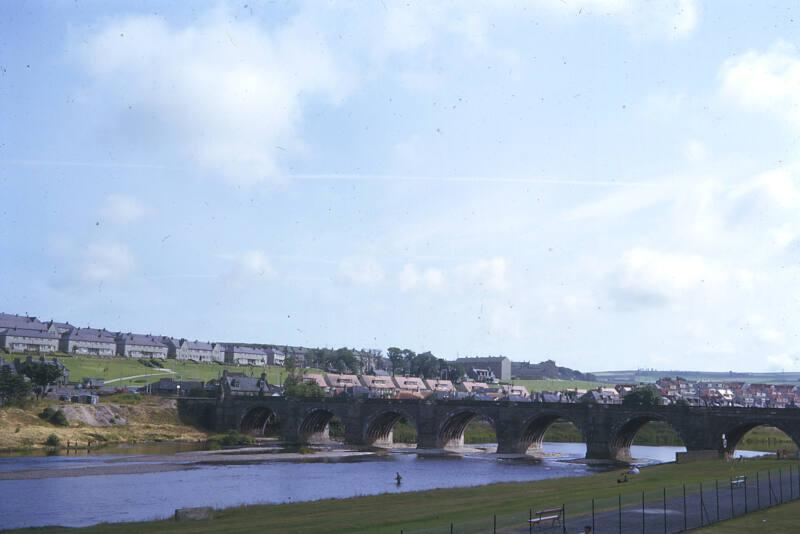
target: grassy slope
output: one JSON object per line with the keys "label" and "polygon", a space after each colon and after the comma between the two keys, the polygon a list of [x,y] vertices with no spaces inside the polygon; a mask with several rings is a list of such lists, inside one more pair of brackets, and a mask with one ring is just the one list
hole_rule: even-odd
{"label": "grassy slope", "polygon": [[[172,376],[176,378],[207,381],[219,377],[224,369],[235,372],[242,372],[256,376],[262,372],[262,368],[248,367],[242,367],[233,365],[203,364],[179,361],[170,359],[163,362],[163,368],[173,370],[174,374],[158,370],[144,365],[138,360],[127,358],[99,358],[80,356],[61,356],[60,359],[70,371],[70,381],[79,381],[84,377],[98,377],[106,380],[110,379],[149,374],[159,375],[127,381],[115,382],[120,385],[140,385],[156,381],[161,378]],[[276,384],[283,381],[287,373],[280,367],[267,367],[268,381]]]}
{"label": "grassy slope", "polygon": [[[215,520],[177,523],[173,521],[104,525],[78,531],[86,532],[136,533],[141,532],[196,533],[229,531],[242,532],[263,532],[266,527],[269,531],[293,533],[320,532],[380,532],[393,533],[427,527],[436,527],[444,532],[450,521],[457,520],[463,531],[465,523],[468,531],[490,530],[492,513],[501,516],[517,514],[518,521],[523,521],[529,507],[541,508],[565,504],[574,514],[587,511],[592,498],[616,499],[620,488],[616,483],[617,471],[585,477],[567,478],[525,483],[504,483],[477,487],[427,491],[283,505],[262,505],[230,509],[219,512]],[[625,486],[625,493],[636,496],[645,491],[659,495],[662,487],[673,487],[741,475],[751,475],[756,471],[781,468],[799,464],[773,460],[751,460],[740,462],[712,461],[680,465],[668,464],[646,468]],[[42,532],[74,532],[76,530],[38,529]]]}
{"label": "grassy slope", "polygon": [[588,389],[595,388],[602,385],[608,388],[608,384],[597,382],[570,380],[565,380],[548,379],[544,380],[513,380],[514,385],[522,385],[532,392],[548,391],[552,392],[573,389]]}
{"label": "grassy slope", "polygon": [[781,533],[797,532],[800,528],[798,521],[800,517],[800,501],[789,503],[718,524],[712,527],[697,530],[697,534],[731,534],[764,533],[768,532]]}

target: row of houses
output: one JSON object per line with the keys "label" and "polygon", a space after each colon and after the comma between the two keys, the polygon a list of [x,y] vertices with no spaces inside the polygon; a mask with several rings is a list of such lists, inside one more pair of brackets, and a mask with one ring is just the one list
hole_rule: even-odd
{"label": "row of houses", "polygon": [[444,396],[462,396],[479,397],[485,400],[507,399],[512,398],[522,400],[531,397],[525,386],[497,385],[467,380],[455,384],[451,380],[427,379],[411,376],[365,375],[341,374],[328,373],[326,374],[304,374],[303,380],[317,385],[330,395],[351,394],[357,395],[361,394],[372,397],[395,398],[426,398],[431,395]]}
{"label": "row of houses", "polygon": [[187,340],[170,337],[108,331],[104,329],[74,327],[68,323],[42,322],[34,317],[23,316],[0,313],[0,348],[10,353],[23,353],[46,354],[57,352],[102,357],[118,356],[143,359],[171,359],[209,363],[233,363],[243,365],[284,365],[285,354],[277,349]]}
{"label": "row of houses", "polygon": [[782,408],[800,405],[800,386],[792,384],[772,384],[750,383],[739,381],[726,382],[718,381],[692,381],[679,377],[665,377],[658,380],[656,384],[662,396],[670,402],[677,402],[681,399],[692,405],[736,406],[747,407]]}

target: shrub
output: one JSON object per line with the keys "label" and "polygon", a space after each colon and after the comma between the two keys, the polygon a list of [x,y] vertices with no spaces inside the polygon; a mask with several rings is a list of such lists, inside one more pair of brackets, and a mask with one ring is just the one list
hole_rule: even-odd
{"label": "shrub", "polygon": [[51,447],[59,447],[61,443],[60,438],[55,434],[50,434],[46,440],[44,445]]}
{"label": "shrub", "polygon": [[39,417],[48,422],[54,425],[64,427],[69,426],[69,422],[64,414],[61,410],[57,410],[51,407],[46,407],[39,415]]}
{"label": "shrub", "polygon": [[229,447],[247,445],[253,444],[256,441],[251,436],[245,435],[235,430],[232,430],[223,435],[212,436],[208,441],[207,444],[212,450],[222,447]]}

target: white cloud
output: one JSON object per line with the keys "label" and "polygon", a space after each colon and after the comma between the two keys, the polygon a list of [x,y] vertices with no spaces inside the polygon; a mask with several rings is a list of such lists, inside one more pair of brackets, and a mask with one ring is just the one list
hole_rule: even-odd
{"label": "white cloud", "polygon": [[510,288],[511,284],[508,278],[507,265],[506,259],[501,257],[498,257],[486,260],[479,260],[459,266],[455,269],[455,273],[462,285],[470,289],[486,289],[490,291],[503,291]]}
{"label": "white cloud", "polygon": [[692,295],[699,291],[716,290],[732,284],[749,287],[753,281],[753,274],[745,268],[730,268],[700,255],[668,252],[642,247],[636,247],[626,251],[622,256],[612,287],[612,296],[620,307],[627,309],[660,306],[680,298]]}
{"label": "white cloud", "polygon": [[146,214],[146,210],[143,204],[137,199],[130,196],[113,194],[108,196],[104,199],[100,213],[103,218],[114,223],[123,224],[127,224],[135,222],[139,220]]}
{"label": "white cloud", "polygon": [[463,263],[448,269],[430,267],[422,269],[411,263],[405,265],[397,278],[402,290],[421,289],[436,291],[448,289],[467,292],[479,291],[500,292],[508,290],[512,285],[508,277],[508,264],[506,259],[501,257],[489,259],[482,259]]}
{"label": "white cloud", "polygon": [[81,63],[96,84],[94,98],[98,102],[111,101],[114,107],[108,115],[119,121],[120,130],[130,130],[133,124],[144,124],[142,138],[150,137],[174,145],[182,156],[207,173],[221,176],[238,183],[250,184],[276,177],[279,173],[279,158],[283,150],[296,151],[303,147],[296,134],[306,102],[314,96],[337,102],[349,91],[349,79],[335,62],[321,33],[298,17],[270,32],[252,23],[237,21],[221,10],[203,17],[191,26],[176,27],[157,16],[129,16],[109,23],[79,46]]}
{"label": "white cloud", "polygon": [[342,260],[339,265],[339,274],[347,281],[352,284],[362,286],[374,286],[383,282],[385,275],[384,271],[378,262],[375,259],[355,257]]}
{"label": "white cloud", "polygon": [[781,42],[766,52],[750,51],[740,56],[731,58],[724,62],[720,71],[723,95],[745,108],[750,110],[764,112],[787,121],[793,128],[800,128],[800,58],[794,46]]}
{"label": "white cloud", "polygon": [[262,250],[249,250],[228,258],[233,262],[231,270],[225,277],[230,285],[236,288],[243,289],[253,284],[258,283],[274,278],[277,273],[267,255]]}
{"label": "white cloud", "polygon": [[406,291],[416,289],[423,289],[433,291],[442,291],[446,284],[444,271],[436,268],[429,268],[421,269],[413,264],[406,264],[398,276],[398,281],[401,288]]}
{"label": "white cloud", "polygon": [[90,282],[96,282],[117,281],[125,279],[132,271],[134,267],[134,258],[132,253],[126,245],[117,243],[94,243],[89,245],[86,251],[86,262],[83,267],[83,278]]}

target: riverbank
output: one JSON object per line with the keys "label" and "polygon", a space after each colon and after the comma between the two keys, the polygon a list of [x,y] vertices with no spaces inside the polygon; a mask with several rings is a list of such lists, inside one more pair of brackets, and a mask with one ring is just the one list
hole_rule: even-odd
{"label": "riverbank", "polygon": [[[96,405],[81,405],[41,401],[26,408],[7,407],[0,409],[0,452],[27,451],[46,448],[49,435],[55,435],[61,444],[76,443],[81,447],[86,447],[90,442],[95,446],[117,443],[161,442],[165,441],[192,442],[204,441],[209,437],[207,433],[180,421],[176,401],[157,397],[145,397],[130,399],[118,399],[123,402],[106,402]],[[68,427],[46,421],[38,415],[47,407],[64,412]]]}
{"label": "riverbank", "polygon": [[[529,507],[544,508],[564,505],[573,513],[584,511],[592,499],[614,499],[622,492],[635,496],[643,492],[660,492],[663,487],[677,487],[683,484],[695,484],[715,479],[724,480],[741,475],[752,476],[757,470],[797,468],[798,463],[771,459],[754,459],[734,462],[718,460],[686,464],[665,464],[644,468],[622,488],[616,481],[619,475],[617,471],[572,478],[563,478],[521,483],[503,483],[469,488],[447,489],[406,493],[396,493],[346,499],[330,499],[305,503],[274,505],[259,505],[219,510],[214,520],[182,523],[170,520],[100,525],[83,529],[32,529],[25,532],[75,532],[100,533],[169,532],[173,533],[215,531],[262,532],[266,524],[274,531],[295,533],[308,532],[383,532],[395,534],[401,530],[408,532],[423,528],[446,528],[450,521],[466,524],[491,526],[492,515],[527,514]],[[477,527],[469,531],[480,531],[482,527]]]}

